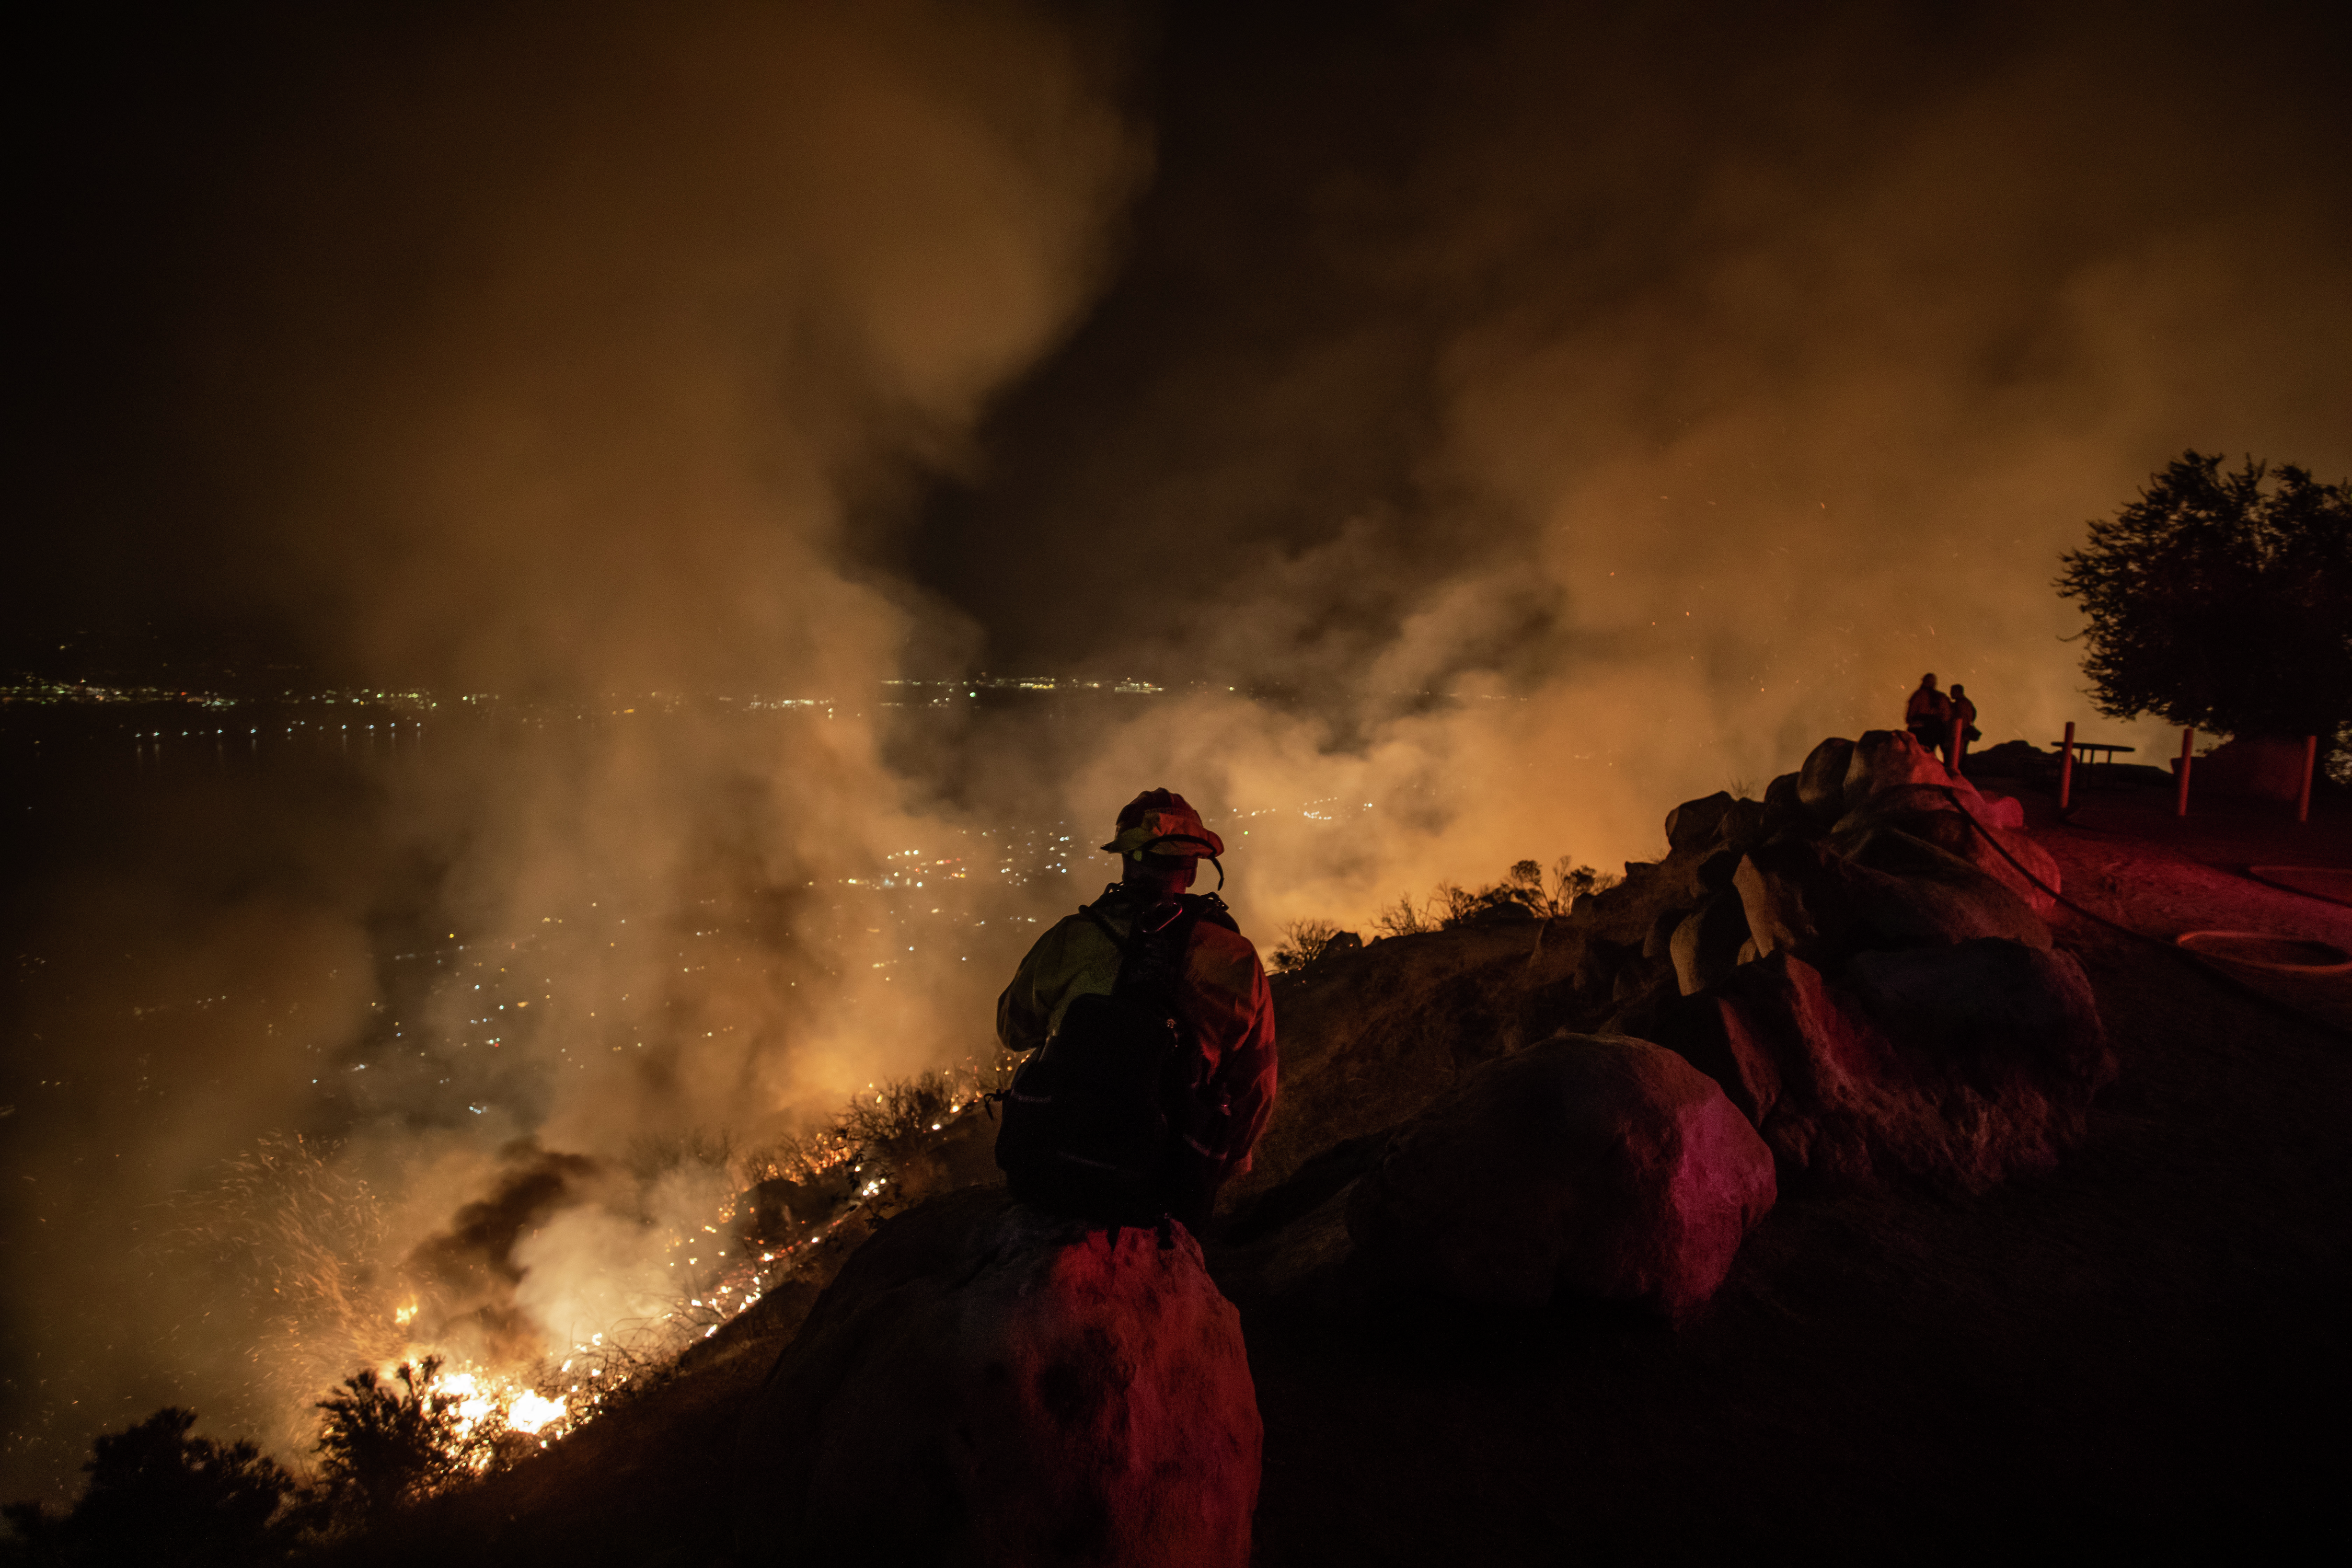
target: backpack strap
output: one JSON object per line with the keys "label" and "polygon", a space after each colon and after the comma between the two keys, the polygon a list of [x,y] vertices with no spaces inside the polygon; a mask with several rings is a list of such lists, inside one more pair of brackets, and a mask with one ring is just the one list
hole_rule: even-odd
{"label": "backpack strap", "polygon": [[1147,994],[1154,1003],[1173,1010],[1193,929],[1204,919],[1234,931],[1238,929],[1223,902],[1214,893],[1203,896],[1181,895],[1166,920],[1155,927],[1146,927],[1144,915],[1152,911],[1138,910],[1129,931],[1124,935],[1093,905],[1081,905],[1079,912],[1087,916],[1109,938],[1122,957],[1113,989],[1114,994]]}
{"label": "backpack strap", "polygon": [[1181,902],[1167,919],[1154,928],[1145,928],[1140,912],[1126,944],[1115,992],[1147,996],[1155,1004],[1174,1010],[1192,931],[1200,917],[1199,911]]}
{"label": "backpack strap", "polygon": [[1182,902],[1196,914],[1197,918],[1239,934],[1238,923],[1218,893],[1213,891],[1206,894],[1183,896]]}

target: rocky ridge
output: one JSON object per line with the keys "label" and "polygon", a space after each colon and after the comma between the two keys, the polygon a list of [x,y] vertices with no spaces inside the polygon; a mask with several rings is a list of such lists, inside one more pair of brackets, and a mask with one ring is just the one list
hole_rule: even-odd
{"label": "rocky ridge", "polygon": [[[1485,922],[1336,951],[1276,984],[1282,1035],[1283,1100],[1255,1171],[1232,1187],[1210,1240],[1057,1226],[1007,1203],[984,1154],[993,1134],[984,1108],[967,1110],[902,1164],[890,1202],[841,1222],[805,1271],[688,1357],[625,1426],[676,1433],[674,1452],[595,1427],[498,1487],[447,1500],[409,1539],[446,1541],[465,1529],[491,1554],[551,1561],[586,1527],[515,1503],[580,1491],[562,1478],[719,1466],[733,1521],[698,1521],[676,1561],[800,1560],[818,1543],[906,1538],[911,1551],[977,1561],[1150,1561],[1144,1539],[1228,1541],[1257,1485],[1257,1379],[1240,1350],[1240,1324],[1375,1324],[1393,1305],[1422,1300],[1470,1318],[1583,1305],[1656,1323],[1700,1319],[1754,1226],[1789,1194],[1979,1193],[2059,1158],[2115,1067],[2089,988],[2041,918],[2059,874],[2022,830],[2017,805],[1955,780],[1902,734],[1827,741],[1757,801],[1709,795],[1667,815],[1667,853],[1557,919]],[[1182,1399],[1198,1405],[1177,1424],[1228,1434],[1208,1455],[1159,1454],[1150,1439]],[[983,1479],[970,1415],[998,1411]],[[1048,1517],[1087,1523],[1076,1534],[1038,1534]]]}
{"label": "rocky ridge", "polygon": [[[1988,799],[1897,732],[1825,742],[1757,802],[1720,795],[1678,805],[1665,819],[1669,853],[1552,921],[1514,921],[1335,950],[1278,992],[1286,1080],[1277,1135],[1205,1257],[1184,1233],[1105,1232],[1032,1215],[997,1194],[950,1194],[917,1206],[865,1245],[821,1299],[751,1409],[740,1455],[750,1561],[770,1539],[850,1542],[884,1515],[927,1560],[1070,1562],[1198,1560],[1234,1546],[1256,1487],[1256,1405],[1228,1295],[1245,1304],[1290,1299],[1344,1314],[1380,1300],[1429,1296],[1506,1310],[1580,1300],[1678,1321],[1704,1308],[1785,1183],[1867,1184],[1917,1178],[1974,1192],[2057,1159],[2115,1068],[2086,980],[2042,921],[2059,883],[2056,865],[2024,836],[2016,803]],[[1152,1435],[1178,1429],[1223,1435],[1151,1458]],[[1010,1487],[977,1484],[983,1448]]]}

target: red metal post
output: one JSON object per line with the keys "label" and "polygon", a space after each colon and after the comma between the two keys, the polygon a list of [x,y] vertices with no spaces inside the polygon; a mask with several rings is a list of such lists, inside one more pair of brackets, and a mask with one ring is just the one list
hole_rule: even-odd
{"label": "red metal post", "polygon": [[2069,807],[2074,753],[2075,722],[2068,721],[2065,726],[2064,738],[2062,746],[2062,755],[2058,794],[2058,807],[2063,812]]}
{"label": "red metal post", "polygon": [[2296,817],[2298,823],[2307,823],[2315,764],[2317,737],[2314,735],[2306,738],[2305,756],[2299,793]]}
{"label": "red metal post", "polygon": [[2192,726],[2185,729],[2181,753],[2178,766],[2176,817],[2185,817],[2189,808],[2189,781],[2193,757],[2193,746],[2196,731]]}

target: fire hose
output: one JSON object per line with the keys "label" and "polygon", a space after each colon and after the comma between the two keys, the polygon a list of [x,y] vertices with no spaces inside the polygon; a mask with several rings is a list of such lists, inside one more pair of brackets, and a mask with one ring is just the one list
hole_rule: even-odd
{"label": "fire hose", "polygon": [[1946,785],[1929,785],[1946,796],[1970,827],[2032,884],[2060,905],[2111,931],[2158,949],[2223,988],[2265,1010],[2298,1023],[2341,1042],[2352,1043],[2352,1030],[2311,1014],[2281,1000],[2188,949],[2126,926],[2082,905],[2045,883],[2021,861],[1960,802],[1955,789]]}

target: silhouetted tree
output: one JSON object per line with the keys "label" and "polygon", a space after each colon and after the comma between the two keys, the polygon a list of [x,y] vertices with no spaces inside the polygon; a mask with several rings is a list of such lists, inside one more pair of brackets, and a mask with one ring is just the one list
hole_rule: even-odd
{"label": "silhouetted tree", "polygon": [[301,1510],[285,1506],[297,1490],[296,1479],[247,1440],[226,1446],[189,1435],[196,1413],[169,1406],[121,1432],[96,1437],[86,1490],[64,1516],[50,1516],[37,1501],[10,1504],[4,1514],[20,1537],[10,1554],[17,1561],[42,1566],[146,1564],[157,1567],[267,1563],[284,1559],[301,1523]]}
{"label": "silhouetted tree", "polygon": [[1335,922],[1319,917],[1288,921],[1282,928],[1283,940],[1271,955],[1271,965],[1277,973],[1288,973],[1303,969],[1323,954],[1340,930]]}
{"label": "silhouetted tree", "polygon": [[1422,906],[1408,893],[1403,893],[1395,905],[1381,907],[1373,919],[1373,928],[1388,938],[1418,934],[1433,929]]}
{"label": "silhouetted tree", "polygon": [[2344,486],[2318,483],[2302,468],[2282,465],[2273,484],[2267,466],[2250,458],[2235,473],[2221,472],[2221,458],[2189,451],[2172,464],[2112,520],[2092,521],[2087,548],[2065,554],[2060,595],[2080,602],[2089,620],[2085,665],[2100,712],[2124,720],[2151,713],[2173,723],[2237,735],[2317,735],[2332,753],[2352,719],[2352,503]]}
{"label": "silhouetted tree", "polygon": [[323,1416],[317,1447],[331,1501],[340,1515],[373,1519],[482,1470],[498,1457],[505,1429],[494,1416],[469,1422],[459,1414],[460,1397],[438,1387],[441,1359],[428,1356],[420,1364],[402,1363],[389,1381],[369,1368],[346,1379],[341,1392],[318,1404]]}

